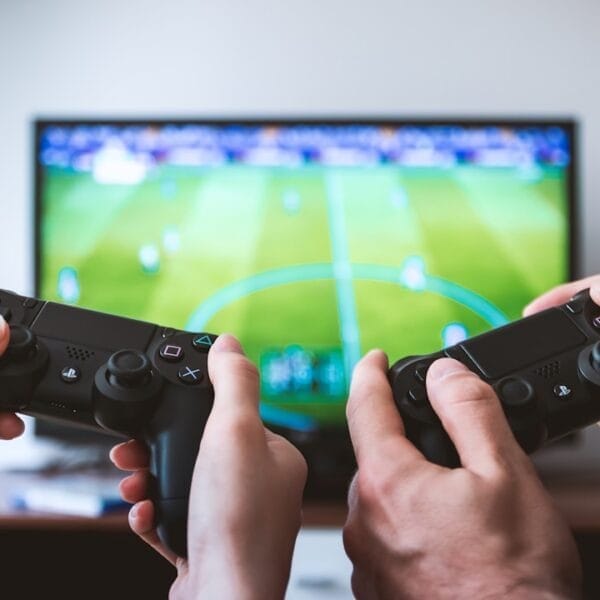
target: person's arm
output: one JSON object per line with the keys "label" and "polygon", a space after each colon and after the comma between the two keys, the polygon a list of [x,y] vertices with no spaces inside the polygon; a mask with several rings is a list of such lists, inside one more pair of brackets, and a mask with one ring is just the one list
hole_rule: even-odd
{"label": "person's arm", "polygon": [[188,561],[178,558],[161,544],[154,527],[153,503],[147,499],[148,452],[141,443],[133,441],[116,446],[110,454],[118,468],[135,471],[120,484],[124,499],[136,503],[129,514],[132,530],[174,564],[179,572],[170,594],[172,599],[214,598],[259,599],[263,600],[283,598],[288,581],[292,554],[301,519],[301,504],[307,469],[303,457],[289,442],[264,428],[259,415],[259,381],[257,369],[244,355],[238,342],[232,336],[221,335],[211,349],[208,359],[209,375],[215,390],[214,406],[204,432],[193,476],[188,523]]}
{"label": "person's arm", "polygon": [[516,443],[493,389],[452,358],[435,361],[428,371],[426,383],[430,401],[458,451],[463,468],[447,469],[428,462],[407,438],[387,378],[388,360],[381,351],[370,352],[355,369],[347,410],[350,431],[359,467],[349,493],[349,512],[344,531],[344,545],[353,565],[352,588],[357,599],[485,598],[538,599],[576,598],[580,595],[581,569],[573,537],[536,475],[530,460]]}
{"label": "person's arm", "polygon": [[[19,436],[24,432],[24,423],[18,416],[13,413],[0,411],[0,439],[9,440]],[[0,357],[3,355],[9,343],[10,333],[9,327],[5,320],[0,315]]]}

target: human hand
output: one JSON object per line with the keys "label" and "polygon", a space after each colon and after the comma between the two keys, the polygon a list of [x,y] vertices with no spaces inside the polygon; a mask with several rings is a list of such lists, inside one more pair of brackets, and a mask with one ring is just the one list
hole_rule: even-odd
{"label": "human hand", "polygon": [[578,292],[586,288],[590,288],[590,294],[593,300],[596,304],[600,305],[600,275],[596,275],[576,281],[560,285],[552,289],[538,297],[525,307],[523,311],[523,316],[528,316],[546,309],[565,303]]}
{"label": "human hand", "polygon": [[460,363],[449,358],[436,361],[429,369],[426,381],[429,400],[458,451],[463,468],[449,469],[428,462],[407,438],[387,378],[387,357],[379,350],[367,354],[355,369],[347,410],[348,422],[359,468],[349,492],[349,513],[344,529],[344,545],[353,565],[352,587],[357,600],[381,598],[569,598],[578,597],[581,575],[577,550],[570,531],[539,480],[528,458],[515,441],[493,389]]}
{"label": "human hand", "polygon": [[[13,413],[7,412],[0,412],[0,439],[5,440],[9,440],[19,436],[24,432],[24,423],[18,416]],[[0,315],[0,357],[3,355],[9,343],[10,332],[9,327],[5,320]]]}
{"label": "human hand", "polygon": [[215,390],[214,406],[206,425],[196,463],[191,487],[188,523],[188,561],[176,556],[161,544],[154,527],[154,507],[148,496],[148,451],[138,440],[117,445],[110,454],[118,468],[135,472],[121,482],[122,497],[135,504],[130,513],[130,525],[136,533],[177,567],[178,575],[172,589],[172,598],[283,598],[286,589],[295,541],[300,526],[302,495],[307,473],[306,463],[298,450],[287,441],[264,428],[259,415],[259,379],[256,367],[245,357],[237,340],[231,336],[221,334],[211,349],[208,358],[209,375]]}

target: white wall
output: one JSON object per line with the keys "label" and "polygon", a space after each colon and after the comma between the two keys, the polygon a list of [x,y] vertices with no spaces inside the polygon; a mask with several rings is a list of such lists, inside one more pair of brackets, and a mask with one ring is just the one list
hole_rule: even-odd
{"label": "white wall", "polygon": [[353,0],[212,0],[208,1],[178,0],[0,0],[0,286],[26,291],[31,289],[30,214],[30,119],[35,115],[104,116],[236,114],[427,114],[574,115],[583,121],[584,272],[600,272],[600,170],[593,167],[600,162],[600,34],[600,4],[595,0],[373,0],[364,3]]}

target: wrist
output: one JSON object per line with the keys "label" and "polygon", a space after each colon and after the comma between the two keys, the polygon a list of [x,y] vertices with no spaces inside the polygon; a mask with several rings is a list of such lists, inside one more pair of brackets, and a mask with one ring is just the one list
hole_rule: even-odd
{"label": "wrist", "polygon": [[287,559],[284,552],[278,556],[262,557],[259,549],[252,555],[241,556],[235,552],[223,552],[226,545],[222,544],[218,552],[207,552],[203,558],[194,560],[192,565],[185,564],[185,569],[181,570],[171,589],[170,600],[192,600],[210,598],[217,598],[241,600],[282,600],[285,596],[291,564],[291,551]]}
{"label": "wrist", "polygon": [[582,598],[581,586],[578,581],[567,582],[555,580],[550,580],[546,581],[531,579],[521,578],[497,586],[497,592],[492,592],[487,594],[483,593],[481,597],[487,600],[499,600],[509,597],[513,600],[530,600],[534,598],[537,600],[572,600]]}

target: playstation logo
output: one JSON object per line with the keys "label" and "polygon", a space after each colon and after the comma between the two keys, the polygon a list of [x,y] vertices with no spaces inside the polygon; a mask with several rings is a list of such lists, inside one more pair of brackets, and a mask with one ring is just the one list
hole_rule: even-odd
{"label": "playstation logo", "polygon": [[62,380],[66,383],[75,383],[80,379],[81,375],[81,371],[76,367],[66,366],[68,367],[63,368],[60,375]]}
{"label": "playstation logo", "polygon": [[568,398],[572,393],[572,388],[564,384],[559,384],[554,387],[554,392],[555,396],[559,398],[564,399]]}

